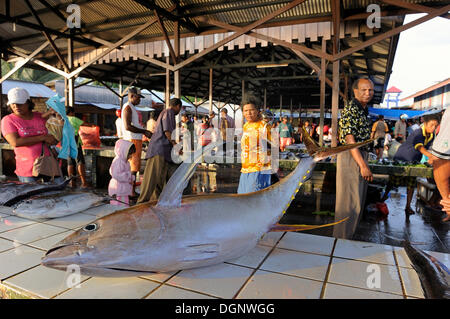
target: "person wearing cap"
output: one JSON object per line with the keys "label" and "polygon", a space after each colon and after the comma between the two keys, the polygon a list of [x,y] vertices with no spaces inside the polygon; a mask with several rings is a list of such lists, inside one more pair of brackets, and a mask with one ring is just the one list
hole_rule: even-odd
{"label": "person wearing cap", "polygon": [[172,159],[172,147],[178,143],[172,138],[172,134],[176,127],[176,122],[175,117],[180,111],[182,106],[180,98],[172,98],[169,102],[169,108],[164,109],[160,114],[157,120],[155,131],[149,143],[146,155],[146,164],[143,178],[141,186],[141,191],[137,204],[158,199],[166,183],[178,167]]}
{"label": "person wearing cap", "polygon": [[[403,114],[399,117],[401,118],[395,123],[394,134],[394,138],[395,138],[401,143],[403,143],[405,140],[406,142],[407,125],[406,121],[409,115]],[[401,138],[401,142],[400,140]]]}
{"label": "person wearing cap", "polygon": [[444,113],[441,121],[441,125],[438,133],[430,149],[431,154],[428,161],[433,167],[433,174],[435,182],[442,199],[440,203],[443,207],[443,211],[446,211],[446,217],[441,221],[446,222],[450,221],[450,107],[448,107]]}
{"label": "person wearing cap", "polygon": [[[25,89],[16,87],[8,91],[8,100],[7,104],[10,108],[12,113],[4,117],[1,121],[1,130],[3,135],[9,144],[14,147],[16,166],[15,172],[18,177],[20,182],[35,182],[43,176],[33,177],[32,172],[35,159],[41,155],[43,144],[52,145],[56,145],[58,142],[53,135],[49,134],[45,125],[47,120],[50,115],[55,114],[55,110],[51,109],[45,113],[33,112],[34,104],[31,100],[29,94]],[[44,147],[44,154],[50,157],[50,148]],[[43,177],[46,182],[51,178]]]}
{"label": "person wearing cap", "polygon": [[152,134],[151,132],[141,126],[139,119],[139,115],[136,106],[140,104],[141,98],[145,98],[138,88],[133,87],[128,90],[128,101],[122,106],[122,119],[123,139],[131,142],[136,146],[136,151],[130,159],[131,172],[135,177],[135,181],[133,187],[133,193],[132,197],[136,197],[135,188],[136,178],[137,174],[140,170],[141,164],[142,142],[142,138],[144,134],[147,138],[151,138]]}
{"label": "person wearing cap", "polygon": [[[414,131],[398,149],[393,159],[397,161],[412,163],[419,163],[424,155],[429,158],[431,154],[428,150],[432,144],[434,137],[434,133],[439,123],[440,118],[437,114],[423,116],[424,124],[421,129]],[[411,207],[411,203],[416,185],[416,177],[412,176],[408,176],[396,175],[395,173],[389,175],[389,180],[384,194],[382,198],[382,202],[386,200],[389,193],[393,188],[402,185],[407,185],[407,196],[405,208],[405,213],[407,217],[415,213]]]}

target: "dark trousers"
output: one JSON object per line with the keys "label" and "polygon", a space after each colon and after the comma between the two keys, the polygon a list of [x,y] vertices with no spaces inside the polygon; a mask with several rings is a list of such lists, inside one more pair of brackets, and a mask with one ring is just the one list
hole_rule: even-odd
{"label": "dark trousers", "polygon": [[146,202],[153,200],[157,200],[167,182],[172,175],[175,171],[178,165],[171,163],[167,162],[164,158],[164,156],[157,155],[147,159],[143,178],[142,183],[140,188],[141,192],[139,197],[137,203],[141,203]]}

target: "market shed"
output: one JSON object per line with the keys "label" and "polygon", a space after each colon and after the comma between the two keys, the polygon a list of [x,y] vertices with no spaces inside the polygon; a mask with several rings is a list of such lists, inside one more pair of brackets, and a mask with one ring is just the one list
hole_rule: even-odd
{"label": "market shed", "polygon": [[[333,132],[337,132],[337,116],[339,107],[350,97],[351,82],[362,76],[370,78],[375,84],[374,104],[380,103],[383,99],[398,41],[399,33],[438,16],[448,17],[449,6],[447,1],[394,0],[370,1],[305,0],[279,1],[254,0],[234,2],[218,0],[190,1],[161,1],[131,0],[75,1],[76,8],[66,12],[69,3],[58,0],[32,0],[14,1],[2,0],[0,10],[0,28],[2,32],[2,57],[9,61],[16,61],[17,69],[30,61],[33,67],[45,68],[66,77],[68,106],[74,101],[74,77],[81,76],[101,82],[120,82],[120,95],[124,96],[127,90],[124,86],[137,85],[143,88],[165,91],[166,101],[172,92],[176,96],[184,96],[194,102],[198,99],[209,100],[209,109],[224,107],[213,104],[213,99],[238,106],[246,93],[259,97],[261,106],[281,109],[320,108],[322,115],[327,105],[331,107]],[[403,25],[403,18],[407,13],[427,13],[424,17]]]}

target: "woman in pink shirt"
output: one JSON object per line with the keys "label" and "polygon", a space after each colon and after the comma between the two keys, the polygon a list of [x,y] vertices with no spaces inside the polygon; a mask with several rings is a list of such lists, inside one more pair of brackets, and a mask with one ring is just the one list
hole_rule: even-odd
{"label": "woman in pink shirt", "polygon": [[[5,117],[1,120],[1,130],[3,135],[9,144],[14,147],[16,166],[15,172],[21,182],[32,182],[36,181],[41,177],[32,177],[33,164],[36,158],[40,156],[42,149],[42,142],[51,145],[56,145],[58,141],[53,136],[49,134],[45,125],[47,119],[54,111],[52,110],[45,113],[33,112],[34,104],[30,99],[28,92],[24,89],[20,88],[13,88],[8,93],[8,104],[13,112]],[[44,151],[46,155],[50,155],[48,147],[44,147]]]}

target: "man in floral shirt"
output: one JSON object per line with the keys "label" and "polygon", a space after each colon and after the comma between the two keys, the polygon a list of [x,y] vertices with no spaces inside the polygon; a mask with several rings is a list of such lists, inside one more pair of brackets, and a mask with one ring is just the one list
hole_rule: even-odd
{"label": "man in floral shirt", "polygon": [[[342,218],[349,217],[347,221],[338,225],[334,226],[333,236],[339,238],[351,239],[359,221],[360,214],[363,209],[365,200],[368,182],[373,181],[373,175],[369,168],[367,160],[368,154],[365,148],[358,148],[345,152],[337,154],[336,198],[335,215],[335,220],[341,220]],[[371,80],[362,78],[355,81],[352,87],[354,95],[354,97],[345,107],[341,115],[339,123],[339,135],[340,143],[344,145],[360,142],[370,139],[371,131],[371,123],[368,112],[368,103],[372,100],[374,93],[374,86]]]}

